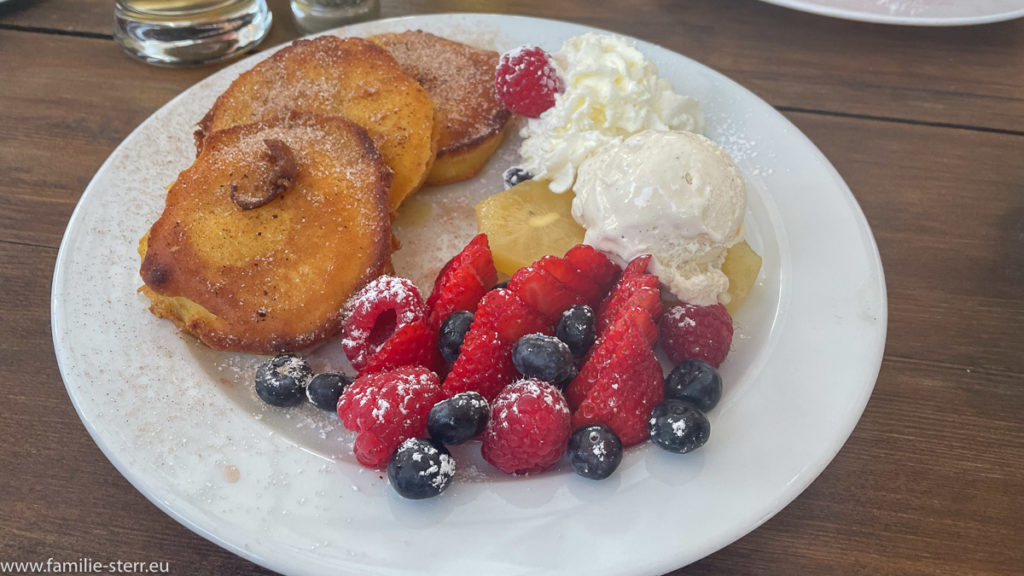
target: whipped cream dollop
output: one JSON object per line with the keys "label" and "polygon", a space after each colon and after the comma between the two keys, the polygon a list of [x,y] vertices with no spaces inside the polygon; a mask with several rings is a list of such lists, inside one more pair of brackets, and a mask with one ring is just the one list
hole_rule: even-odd
{"label": "whipped cream dollop", "polygon": [[527,121],[520,134],[524,139],[520,149],[523,168],[538,178],[551,180],[550,189],[560,194],[571,188],[579,165],[590,155],[604,146],[617,143],[637,132],[647,129],[703,132],[704,116],[697,100],[676,93],[670,82],[658,76],[657,68],[637,48],[634,42],[613,35],[588,33],[568,39],[553,57],[554,65],[565,82],[565,91],[557,96],[553,107],[542,113],[539,118]]}
{"label": "whipped cream dollop", "polygon": [[617,144],[606,146],[583,161],[579,168],[574,188],[572,215],[586,230],[584,242],[607,253],[621,265],[638,256],[649,253],[653,256],[650,268],[678,299],[697,305],[727,304],[729,280],[721,270],[728,248],[743,239],[743,224],[746,206],[745,184],[740,172],[725,150],[706,137],[691,132],[646,130],[638,133]]}

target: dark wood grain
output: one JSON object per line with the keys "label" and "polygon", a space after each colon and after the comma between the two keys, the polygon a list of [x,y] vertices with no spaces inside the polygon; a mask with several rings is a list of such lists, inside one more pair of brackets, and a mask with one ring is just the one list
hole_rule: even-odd
{"label": "dark wood grain", "polygon": [[[732,76],[778,107],[822,149],[847,181],[871,225],[885,266],[889,304],[889,327],[885,358],[873,397],[851,439],[823,474],[794,502],[760,528],[725,549],[671,574],[1007,575],[1024,573],[1024,540],[1018,526],[1024,518],[1024,340],[1024,136],[1024,21],[969,28],[937,29],[887,27],[819,18],[748,0],[641,0],[626,11],[622,2],[534,1],[384,0],[381,15],[458,11],[525,13],[585,23],[648,39],[696,58]],[[189,532],[146,500],[107,462],[78,419],[61,382],[49,333],[49,290],[57,246],[78,197],[102,162],[130,131],[160,106],[219,66],[177,70],[150,67],[128,59],[109,37],[110,2],[95,0],[45,0],[0,8],[0,175],[0,337],[4,400],[0,413],[0,561],[88,558],[169,561],[173,574],[266,574],[270,573]],[[297,36],[280,0],[273,1],[278,22],[264,48]]]}
{"label": "dark wood grain", "polygon": [[[439,0],[381,0],[381,17],[426,13],[475,11],[533,15],[588,24],[658,43],[723,72],[777,106],[793,108],[1024,132],[1024,74],[1017,73],[1024,50],[1024,20],[982,26],[929,28],[881,25],[846,21],[797,12],[754,0],[635,0],[629,3],[573,1],[542,3],[533,0],[489,1]],[[112,25],[110,2],[103,0],[49,0],[25,5],[0,17],[0,25],[47,27],[109,35]],[[264,48],[294,38],[295,28],[285,0],[271,0],[276,22]]]}

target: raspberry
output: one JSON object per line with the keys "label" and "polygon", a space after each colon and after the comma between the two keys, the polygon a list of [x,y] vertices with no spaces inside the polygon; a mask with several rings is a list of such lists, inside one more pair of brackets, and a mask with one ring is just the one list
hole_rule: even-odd
{"label": "raspberry", "polygon": [[380,349],[367,359],[361,373],[366,374],[388,370],[404,366],[421,366],[435,372],[440,372],[444,367],[444,363],[437,346],[437,332],[429,328],[424,320],[420,319],[398,328],[390,338],[382,345]]}
{"label": "raspberry", "polygon": [[696,306],[689,304],[670,307],[660,322],[661,344],[672,362],[677,364],[688,359],[701,359],[717,369],[728,355],[733,335],[732,319],[725,307],[720,304],[708,306]]}
{"label": "raspberry", "polygon": [[382,275],[369,283],[350,300],[350,310],[344,324],[342,346],[346,355],[356,370],[362,370],[369,358],[381,349],[394,333],[407,324],[423,319],[425,312],[425,308],[418,290],[411,281],[393,276]]}
{"label": "raspberry", "polygon": [[392,453],[407,438],[427,436],[427,417],[434,404],[444,398],[437,375],[423,367],[402,367],[395,370],[360,376],[342,393],[337,409],[339,417],[346,428],[357,433],[354,449],[357,460],[364,466],[378,468],[386,465]]}
{"label": "raspberry", "polygon": [[519,376],[511,358],[512,342],[504,342],[494,330],[482,326],[478,328],[471,328],[464,341],[459,355],[444,382],[444,392],[450,397],[461,392],[476,391],[489,401],[496,397],[506,385],[512,382]]}
{"label": "raspberry", "polygon": [[492,404],[491,419],[484,433],[481,455],[485,460],[506,473],[523,474],[543,471],[557,464],[565,451],[571,431],[571,417],[563,396],[550,384],[537,380],[521,380],[507,386],[495,399]]}
{"label": "raspberry", "polygon": [[553,64],[549,55],[537,46],[522,46],[503,54],[496,69],[495,80],[496,93],[499,101],[511,111],[519,115],[536,118],[554,105],[556,94],[564,92],[564,83]]}
{"label": "raspberry", "polygon": [[448,262],[439,273],[435,281],[434,287],[426,303],[429,327],[436,331],[450,314],[460,310],[475,311],[479,301],[497,281],[497,275],[486,234],[477,234],[462,251]]}

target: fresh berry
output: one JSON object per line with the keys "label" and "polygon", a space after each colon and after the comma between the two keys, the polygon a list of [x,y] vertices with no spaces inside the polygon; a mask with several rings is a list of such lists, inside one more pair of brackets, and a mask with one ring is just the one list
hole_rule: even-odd
{"label": "fresh berry", "polygon": [[690,402],[703,412],[708,412],[716,406],[722,396],[722,380],[720,375],[714,367],[700,359],[689,359],[680,363],[669,373],[665,383],[665,397]]}
{"label": "fresh berry", "polygon": [[677,453],[687,453],[700,447],[706,443],[710,434],[710,424],[704,413],[688,402],[674,399],[666,399],[652,410],[649,420],[649,431],[652,442],[666,450]]}
{"label": "fresh berry", "polygon": [[571,408],[576,411],[589,393],[594,384],[600,380],[606,371],[613,372],[622,371],[642,357],[651,356],[651,347],[657,340],[657,327],[646,313],[639,309],[631,309],[622,313],[616,323],[598,338],[584,362],[579,374],[565,391]]}
{"label": "fresh berry", "polygon": [[260,365],[257,370],[255,378],[255,390],[257,394],[264,402],[276,406],[291,406],[300,402],[303,392],[313,375],[313,371],[307,362],[303,359],[291,354],[281,354],[270,359]]}
{"label": "fresh berry", "polygon": [[333,412],[337,410],[338,401],[345,388],[352,383],[352,379],[343,373],[333,372],[316,374],[310,381],[306,388],[306,396],[310,403],[323,410]]}
{"label": "fresh berry", "polygon": [[400,327],[424,318],[425,308],[418,290],[412,282],[406,279],[386,275],[382,275],[369,283],[353,297],[350,303],[350,309],[344,324],[342,345],[346,355],[355,369],[361,371],[370,357],[376,354]]}
{"label": "fresh berry", "polygon": [[533,179],[521,183],[509,189],[489,196],[475,206],[477,228],[488,235],[495,265],[498,271],[508,276],[548,254],[562,254],[583,241],[585,230],[571,217],[572,194],[556,194],[549,189],[549,181]]}
{"label": "fresh berry", "polygon": [[532,179],[533,175],[527,171],[519,167],[509,167],[503,174],[504,186],[506,190],[515,186],[524,181]]}
{"label": "fresh berry", "polygon": [[530,266],[517,271],[512,277],[509,284],[509,289],[515,292],[529,305],[554,322],[560,318],[562,313],[571,306],[586,303],[585,298],[560,281],[548,272],[540,268]]}
{"label": "fresh berry", "polygon": [[662,306],[660,296],[660,285],[658,277],[645,271],[651,258],[650,255],[643,255],[631,261],[621,275],[611,292],[601,304],[597,312],[597,326],[599,334],[615,321],[624,310],[637,307],[642,308],[656,323],[662,312]]}
{"label": "fresh berry", "polygon": [[484,397],[475,392],[463,392],[441,401],[434,405],[429,414],[427,426],[431,438],[446,445],[456,445],[464,443],[478,436],[485,428],[489,418],[490,411],[488,403]]}
{"label": "fresh berry", "polygon": [[474,323],[481,329],[489,329],[498,333],[500,339],[506,343],[513,344],[523,336],[532,333],[552,334],[554,330],[554,322],[535,310],[514,292],[508,289],[497,289],[490,292],[482,299],[476,313]]}
{"label": "fresh berry", "polygon": [[678,363],[688,359],[695,358],[703,360],[717,369],[728,355],[733,335],[732,319],[725,307],[719,303],[709,306],[698,306],[684,304],[671,307],[664,315],[659,325],[662,346],[673,363]]}
{"label": "fresh berry", "polygon": [[602,292],[607,292],[613,287],[621,272],[620,268],[613,263],[609,258],[589,245],[579,244],[569,249],[565,254],[565,258],[586,276],[590,278],[601,288]]}
{"label": "fresh berry", "polygon": [[428,326],[437,331],[441,324],[451,313],[460,310],[475,311],[479,301],[497,281],[497,274],[486,234],[478,234],[454,257],[443,267],[437,277],[432,291],[426,303]]}
{"label": "fresh berry", "polygon": [[360,374],[385,371],[404,366],[421,366],[438,373],[444,369],[444,362],[436,346],[437,333],[428,327],[424,319],[419,319],[398,328],[390,338],[384,342],[380,349],[367,359]]}
{"label": "fresh berry", "polygon": [[504,342],[494,330],[481,327],[469,330],[459,356],[444,381],[444,388],[446,395],[451,396],[461,392],[476,391],[490,401],[508,384],[514,381],[519,376],[511,358],[512,343]]}
{"label": "fresh berry", "polygon": [[621,441],[611,428],[602,424],[593,424],[575,430],[570,437],[566,451],[571,465],[578,475],[593,479],[604,479],[611,475],[617,468],[621,462],[623,454],[623,447]]}
{"label": "fresh berry", "polygon": [[576,266],[564,258],[551,255],[543,257],[532,265],[549,273],[557,280],[567,286],[573,291],[581,296],[587,305],[596,306],[600,303],[606,292],[590,278],[576,268]]}
{"label": "fresh berry", "polygon": [[543,112],[554,105],[556,94],[564,92],[564,83],[548,54],[541,48],[534,46],[523,46],[502,54],[496,69],[496,91],[499,101],[514,113],[533,118],[539,117]]}
{"label": "fresh berry", "polygon": [[586,305],[575,305],[563,312],[556,328],[556,337],[566,343],[574,357],[583,358],[593,345],[596,337],[596,322],[594,313],[591,307]]}
{"label": "fresh berry", "polygon": [[508,280],[507,280],[500,282],[493,287],[492,290],[507,289],[508,285]]}
{"label": "fresh berry", "polygon": [[474,318],[474,314],[466,310],[462,310],[451,313],[442,324],[438,336],[437,343],[441,356],[450,364],[454,363],[458,356],[466,334],[469,330]]}
{"label": "fresh berry", "polygon": [[400,444],[391,457],[387,466],[387,472],[391,484],[398,494],[407,499],[422,499],[437,496],[447,489],[455,473],[455,461],[444,446],[429,439],[417,438],[409,438]]}
{"label": "fresh berry", "polygon": [[437,375],[423,367],[414,366],[360,376],[341,394],[337,409],[339,417],[346,428],[356,432],[354,450],[357,460],[365,466],[375,468],[385,465],[393,452],[405,439],[427,436],[426,422],[431,408],[444,397]]}
{"label": "fresh berry", "polygon": [[649,348],[641,357],[624,366],[613,363],[604,369],[573,416],[573,426],[578,427],[593,423],[603,423],[612,428],[620,438],[624,446],[631,446],[645,441],[648,437],[646,419],[652,407],[662,400],[664,395],[664,383],[661,365]]}
{"label": "fresh berry", "polygon": [[507,386],[492,402],[492,415],[484,434],[481,454],[485,460],[506,473],[519,474],[539,472],[552,467],[561,459],[571,432],[569,410],[561,393],[548,383],[536,380],[521,380]]}
{"label": "fresh berry", "polygon": [[552,384],[561,389],[576,375],[574,358],[567,344],[555,337],[541,334],[527,334],[518,340],[512,350],[512,360],[518,371],[526,378],[541,380]]}
{"label": "fresh berry", "polygon": [[577,376],[565,391],[570,405],[574,408],[573,425],[579,427],[593,423],[606,424],[616,432],[625,447],[645,441],[648,435],[646,422],[652,408],[664,399],[664,382],[662,368],[652,348],[658,330],[644,310],[634,308],[625,311],[620,317],[598,340]]}

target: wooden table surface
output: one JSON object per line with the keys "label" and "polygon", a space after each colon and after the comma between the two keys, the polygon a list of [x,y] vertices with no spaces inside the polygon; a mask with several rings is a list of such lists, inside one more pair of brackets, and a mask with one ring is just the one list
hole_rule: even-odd
{"label": "wooden table surface", "polygon": [[[862,419],[836,459],[800,497],[765,524],[732,545],[672,574],[1024,574],[1024,197],[1024,20],[972,27],[926,28],[876,25],[818,17],[751,0],[634,0],[630,3],[583,0],[383,0],[382,17],[454,11],[518,13],[584,23],[655,42],[711,66],[743,84],[781,111],[816,143],[846,179],[872,226],[885,268],[889,303],[888,339],[879,379]],[[83,190],[106,157],[132,129],[175,95],[220,68],[171,69],[152,67],[129,59],[111,38],[111,2],[96,0],[45,0],[9,4],[0,9],[0,328],[3,401],[0,410],[0,561],[95,559],[165,561],[176,574],[269,573],[195,535],[152,505],[113,468],[83,428],[65,392],[51,343],[49,296],[54,263],[64,228]],[[283,1],[272,2],[276,19],[265,48],[298,36]]]}

